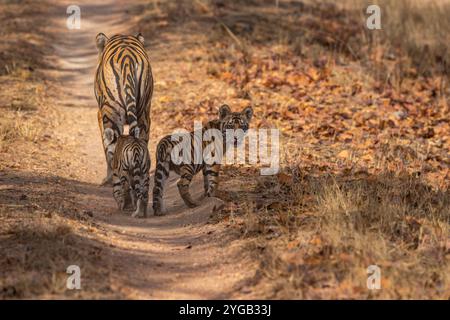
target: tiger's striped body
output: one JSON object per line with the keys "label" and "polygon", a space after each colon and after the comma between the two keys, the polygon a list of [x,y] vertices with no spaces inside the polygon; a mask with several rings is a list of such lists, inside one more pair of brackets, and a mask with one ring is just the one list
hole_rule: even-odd
{"label": "tiger's striped body", "polygon": [[[190,133],[190,138],[191,144],[190,149],[192,162],[176,164],[172,158],[172,151],[181,141],[172,141],[172,136],[167,136],[161,139],[157,146],[156,157],[157,162],[154,181],[153,196],[153,207],[155,215],[161,215],[163,211],[163,199],[164,185],[169,175],[170,171],[176,172],[180,177],[177,185],[181,196],[187,206],[194,207],[198,205],[192,198],[189,191],[189,186],[192,179],[198,172],[202,171],[204,178],[204,190],[206,196],[214,196],[217,189],[221,160],[213,163],[208,163],[203,160],[199,163],[194,162],[195,157],[194,152],[196,150],[195,144],[201,144],[201,148],[197,148],[197,150],[203,150],[212,142],[203,141],[204,133],[211,129],[217,129],[224,138],[227,129],[242,129],[245,133],[248,129],[253,112],[251,108],[247,108],[242,112],[231,112],[228,106],[225,105],[220,108],[219,115],[219,119],[213,120],[209,122],[203,127],[200,136],[193,132]],[[226,152],[227,145],[225,138],[221,141],[223,145],[219,148],[222,153]],[[216,147],[214,152],[219,151]]]}
{"label": "tiger's striped body", "polygon": [[100,33],[96,39],[99,56],[99,62],[95,79],[95,93],[99,108],[98,119],[107,165],[107,175],[103,183],[111,183],[112,173],[111,163],[118,137],[122,135],[124,130],[124,125],[128,124],[130,135],[142,138],[148,145],[150,129],[150,117],[151,99],[153,91],[153,79],[149,59],[143,45],[143,36],[128,36],[116,35],[108,39],[104,34]]}
{"label": "tiger's striped body", "polygon": [[113,190],[113,194],[120,210],[124,210],[126,203],[125,204],[128,193],[131,197],[133,207],[135,207],[134,217],[146,217],[147,211],[149,184],[149,179],[150,159],[146,141],[142,139],[131,136],[120,136],[117,141],[115,152],[113,157],[112,166],[113,176],[112,174]]}

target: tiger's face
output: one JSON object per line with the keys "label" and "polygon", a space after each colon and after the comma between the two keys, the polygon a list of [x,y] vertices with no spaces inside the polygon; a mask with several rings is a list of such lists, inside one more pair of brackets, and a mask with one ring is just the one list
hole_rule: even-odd
{"label": "tiger's face", "polygon": [[[253,115],[253,110],[250,106],[245,108],[240,112],[232,112],[228,105],[222,105],[219,110],[219,118],[221,130],[223,135],[224,139],[226,139],[227,131],[234,135],[234,140],[232,140],[235,147],[241,144],[243,140],[243,138],[247,133],[251,119]],[[225,141],[230,141],[229,139]]]}

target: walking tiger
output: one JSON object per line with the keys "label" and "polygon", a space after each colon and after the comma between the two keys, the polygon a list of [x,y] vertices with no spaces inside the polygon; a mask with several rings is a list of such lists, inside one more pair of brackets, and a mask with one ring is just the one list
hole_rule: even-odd
{"label": "walking tiger", "polygon": [[142,139],[131,136],[125,136],[123,135],[118,138],[113,158],[112,166],[113,176],[112,174],[113,190],[113,195],[118,205],[119,209],[123,211],[125,209],[127,196],[131,196],[132,205],[135,210],[133,217],[147,217],[147,210],[149,186],[149,180],[150,158],[146,142]]}
{"label": "walking tiger", "polygon": [[[202,170],[204,178],[204,190],[206,196],[214,196],[217,188],[220,167],[220,163],[207,164],[203,158],[200,164],[190,163],[185,163],[175,164],[171,156],[173,148],[181,141],[172,141],[172,136],[168,135],[161,139],[157,146],[156,157],[156,167],[153,192],[153,207],[155,215],[162,215],[164,184],[169,175],[170,171],[175,171],[180,177],[177,185],[181,196],[187,206],[192,207],[197,206],[197,202],[192,199],[189,190],[189,186],[193,176]],[[223,146],[222,150],[224,154],[227,148],[236,146],[236,142],[232,145],[227,145],[225,137],[227,130],[236,130],[241,129],[245,134],[248,130],[253,113],[252,107],[247,107],[241,112],[232,112],[228,105],[222,105],[219,110],[219,118],[208,122],[202,129],[201,138],[208,129],[215,129],[219,130],[223,138]],[[205,149],[207,142],[195,139],[195,132],[191,132],[190,135],[192,160],[196,157],[193,155],[195,147],[194,144],[202,144],[201,150]]]}
{"label": "walking tiger", "polygon": [[118,138],[123,134],[124,125],[129,124],[129,135],[141,138],[148,144],[150,129],[150,112],[153,89],[153,78],[149,59],[144,47],[144,38],[140,33],[136,36],[115,35],[110,38],[100,32],[96,38],[96,43],[99,54],[99,59],[95,79],[95,94],[99,108],[98,113],[98,119],[107,165],[107,175],[101,184],[106,185],[112,183],[112,161]]}

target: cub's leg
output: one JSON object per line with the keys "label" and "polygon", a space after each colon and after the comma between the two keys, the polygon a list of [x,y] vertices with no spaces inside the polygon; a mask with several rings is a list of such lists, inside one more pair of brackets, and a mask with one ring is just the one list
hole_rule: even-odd
{"label": "cub's leg", "polygon": [[179,180],[177,184],[179,191],[180,195],[184,201],[187,206],[191,208],[198,206],[198,203],[192,199],[191,194],[190,196],[189,188],[191,181],[193,178],[193,169],[190,165],[185,165],[181,167],[180,174],[181,178]]}
{"label": "cub's leg", "polygon": [[163,199],[164,189],[165,183],[169,175],[170,165],[170,154],[165,160],[161,161],[157,158],[157,164],[155,172],[154,180],[153,197],[153,205],[154,215],[158,216],[163,215]]}
{"label": "cub's leg", "polygon": [[131,205],[134,211],[136,208],[136,194],[134,190],[130,188],[129,190],[129,194],[131,201]]}
{"label": "cub's leg", "polygon": [[220,164],[208,165],[206,163],[202,170],[204,178],[204,183],[205,195],[209,197],[214,197],[216,193],[218,184],[219,173],[220,169]]}
{"label": "cub's leg", "polygon": [[136,206],[136,210],[132,215],[132,217],[147,217],[148,196],[149,188],[149,178],[148,174],[145,174],[140,177],[140,183],[135,186],[136,190],[136,197],[137,201]]}
{"label": "cub's leg", "polygon": [[112,176],[113,188],[113,195],[117,203],[119,210],[123,211],[125,207],[126,198],[125,183],[125,179],[122,179],[118,174],[114,173]]}
{"label": "cub's leg", "polygon": [[136,209],[135,205],[136,207],[135,193],[132,187],[131,188],[132,184],[130,180],[130,176],[128,174],[126,178],[124,176],[123,180],[124,196],[125,201],[124,208],[125,211],[130,210],[134,210]]}

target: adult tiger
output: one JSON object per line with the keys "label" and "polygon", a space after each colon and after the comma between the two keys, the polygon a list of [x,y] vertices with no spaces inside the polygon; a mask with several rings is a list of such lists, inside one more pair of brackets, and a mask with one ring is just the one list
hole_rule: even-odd
{"label": "adult tiger", "polygon": [[99,60],[95,78],[95,95],[99,106],[98,119],[107,165],[107,174],[102,183],[103,185],[112,183],[112,161],[117,140],[123,133],[124,125],[129,124],[129,134],[137,138],[142,138],[148,145],[151,121],[150,117],[151,99],[153,91],[153,79],[149,59],[144,47],[144,39],[142,35],[133,36],[115,35],[110,38],[106,37],[102,32],[96,36],[96,43],[99,54]]}

